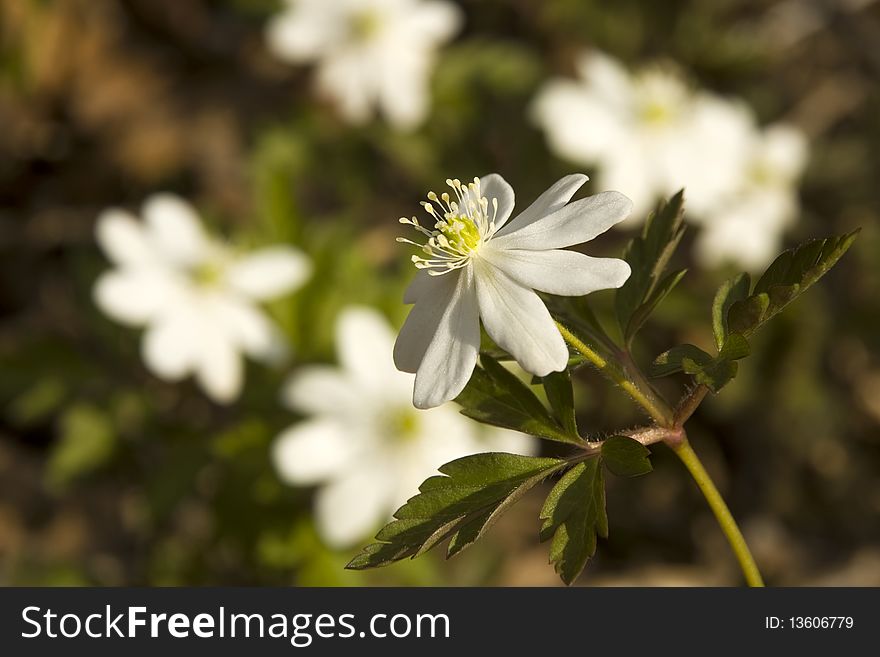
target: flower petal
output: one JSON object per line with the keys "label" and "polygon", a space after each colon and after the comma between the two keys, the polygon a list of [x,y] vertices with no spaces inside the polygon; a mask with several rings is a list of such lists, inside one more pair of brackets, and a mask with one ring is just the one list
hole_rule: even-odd
{"label": "flower petal", "polygon": [[438,286],[442,286],[444,277],[431,276],[426,270],[418,270],[414,278],[404,292],[403,303],[408,305],[416,303],[423,296],[429,294]]}
{"label": "flower petal", "polygon": [[[652,158],[648,159],[643,154],[643,147],[633,137],[618,141],[622,145],[603,158],[603,168],[598,175],[598,183],[601,188],[606,189],[618,190],[626,195],[634,205],[630,215],[621,222],[621,228],[627,228],[639,225],[660,197],[670,195],[680,188],[667,189],[665,183],[656,172],[664,166],[669,166],[668,161],[661,166],[656,163],[660,156],[656,152],[652,152]],[[670,155],[665,150],[664,155]]]}
{"label": "flower petal", "polygon": [[242,388],[244,375],[242,359],[232,339],[215,327],[204,326],[198,337],[200,348],[199,358],[196,368],[196,378],[203,389],[216,403],[228,403],[237,398]]}
{"label": "flower petal", "polygon": [[621,136],[626,133],[626,127],[621,120],[620,113],[609,107],[603,99],[579,84],[564,80],[552,80],[544,85],[536,97],[530,110],[532,121],[544,130],[550,149],[559,156],[576,163],[591,164],[604,161],[619,145]]}
{"label": "flower petal", "polygon": [[317,71],[317,86],[320,93],[334,100],[340,112],[347,121],[354,124],[362,124],[372,116],[378,89],[377,76],[379,72],[366,66],[363,51],[356,49],[336,51],[332,57],[323,59]]}
{"label": "flower petal", "polygon": [[[403,372],[416,373],[425,353],[436,332],[446,308],[451,302],[462,273],[460,269],[440,276],[431,276],[423,272],[419,273],[407,293],[412,289],[419,299],[413,299],[416,304],[411,310],[398,336],[393,349],[393,359],[396,367]],[[416,281],[423,273],[427,278],[416,286]]]}
{"label": "flower petal", "polygon": [[341,313],[336,325],[336,348],[340,362],[345,370],[351,374],[352,378],[368,390],[376,386],[384,387],[390,378],[397,375],[392,359],[394,336],[386,319],[375,310],[365,307],[349,307]]}
{"label": "flower petal", "polygon": [[584,88],[589,90],[614,110],[631,106],[633,102],[632,98],[635,91],[632,78],[620,62],[601,52],[595,51],[580,55],[575,65],[581,79],[585,82]]}
{"label": "flower petal", "polygon": [[620,192],[608,191],[570,203],[543,218],[513,232],[496,237],[492,241],[494,246],[501,249],[525,249],[540,250],[561,248],[587,242],[627,217],[632,207],[632,202]]}
{"label": "flower petal", "polygon": [[170,381],[178,381],[192,371],[198,362],[200,346],[199,323],[184,307],[178,312],[169,312],[149,328],[144,335],[141,347],[142,356],[147,367],[158,377]]}
{"label": "flower petal", "polygon": [[451,38],[460,28],[463,21],[462,10],[452,3],[429,0],[425,2],[421,2],[401,13],[400,19],[405,22],[405,30],[420,42],[426,44],[437,45]]}
{"label": "flower petal", "polygon": [[108,258],[117,265],[128,267],[133,267],[156,264],[160,261],[153,244],[140,222],[128,212],[117,209],[109,209],[101,213],[97,220],[95,229],[97,241]]}
{"label": "flower petal", "polygon": [[765,130],[761,138],[761,142],[758,146],[758,158],[764,166],[785,183],[792,181],[800,175],[807,162],[808,156],[808,145],[804,134],[792,126],[780,123],[772,125]]}
{"label": "flower petal", "polygon": [[233,264],[226,273],[226,279],[229,285],[239,292],[256,300],[267,300],[279,297],[301,286],[310,275],[312,270],[311,262],[303,253],[296,249],[284,246],[275,246],[262,249],[244,257]]}
{"label": "flower petal", "polygon": [[333,15],[327,17],[321,6],[316,3],[295,3],[288,2],[286,10],[280,13],[269,22],[266,29],[266,38],[270,51],[283,60],[294,63],[311,60],[319,57],[340,40],[340,35],[345,26]]}
{"label": "flower petal", "polygon": [[359,407],[360,401],[358,391],[347,377],[334,367],[317,365],[300,367],[294,376],[289,378],[281,389],[281,402],[292,410],[305,414],[328,415],[344,415]]}
{"label": "flower petal", "polygon": [[783,234],[787,225],[796,215],[797,201],[793,194],[772,189],[767,191],[744,195],[722,211],[712,215],[699,235],[695,245],[697,259],[706,267],[716,267],[732,262],[749,271],[758,271],[772,261],[780,248]]}
{"label": "flower petal", "polygon": [[410,130],[420,124],[428,114],[430,102],[429,75],[433,62],[433,54],[424,44],[404,43],[412,40],[414,35],[403,31],[399,25],[401,39],[395,39],[388,33],[385,38],[395,40],[394,46],[376,49],[369,56],[369,63],[365,60],[363,52],[356,54],[357,64],[361,69],[359,82],[373,88],[368,95],[375,95],[384,114],[394,128],[403,131]]}
{"label": "flower petal", "polygon": [[589,178],[583,174],[571,174],[560,179],[540,196],[527,208],[512,221],[499,231],[499,235],[513,232],[526,226],[563,207]]}
{"label": "flower petal", "polygon": [[287,429],[278,437],[272,447],[272,460],[282,480],[293,485],[313,485],[343,472],[351,461],[355,453],[354,444],[344,424],[335,419],[322,418],[302,422]]}
{"label": "flower petal", "polygon": [[216,295],[206,301],[206,312],[220,325],[224,327],[225,331],[245,353],[254,358],[265,360],[270,362],[283,355],[286,346],[277,329],[261,309],[249,302],[229,295]]}
{"label": "flower petal", "polygon": [[429,111],[430,97],[426,72],[430,62],[426,57],[417,57],[405,64],[401,61],[383,71],[378,80],[378,102],[389,123],[397,130],[403,132],[411,131],[423,122]]}
{"label": "flower petal", "polygon": [[630,267],[625,261],[614,258],[595,258],[574,251],[560,250],[534,251],[517,249],[505,250],[493,249],[491,241],[481,253],[485,259],[506,273],[514,280],[524,287],[562,296],[582,296],[596,291],[621,287],[632,273]]}
{"label": "flower petal", "polygon": [[161,253],[174,263],[186,266],[196,264],[203,261],[209,248],[209,240],[203,230],[198,214],[190,204],[175,195],[164,193],[150,196],[144,204],[142,213],[151,237]]}
{"label": "flower petal", "polygon": [[[480,342],[479,318],[472,271],[470,266],[462,271],[449,302],[445,307],[433,337],[427,346],[416,374],[412,403],[418,408],[430,408],[454,399],[464,388],[471,376],[476,363]],[[419,305],[436,302],[431,299],[422,301]]]}
{"label": "flower petal", "polygon": [[93,289],[94,301],[101,311],[118,322],[134,326],[143,325],[156,316],[178,292],[172,279],[161,270],[153,269],[133,269],[126,268],[108,272],[99,277]]}
{"label": "flower petal", "polygon": [[511,354],[525,370],[538,376],[544,376],[553,371],[562,371],[568,362],[568,350],[547,308],[535,292],[522,286],[502,271],[487,262],[476,262],[476,289],[480,315],[487,332],[496,343]]}
{"label": "flower petal", "polygon": [[496,199],[498,206],[497,213],[494,217],[496,228],[497,229],[504,225],[511,215],[515,205],[515,195],[512,186],[502,177],[496,173],[492,173],[480,178],[480,189],[482,196],[486,198],[489,202],[489,217],[493,217],[493,203]]}
{"label": "flower petal", "polygon": [[341,478],[327,485],[317,493],[316,504],[316,521],[319,532],[329,545],[338,548],[348,547],[372,533],[379,524],[390,517],[393,489],[395,478],[382,463],[373,461],[350,471]]}

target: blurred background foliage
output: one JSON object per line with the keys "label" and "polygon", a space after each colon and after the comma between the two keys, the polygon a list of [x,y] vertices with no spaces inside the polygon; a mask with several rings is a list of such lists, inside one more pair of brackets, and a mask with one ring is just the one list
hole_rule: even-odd
{"label": "blurred background foliage", "polygon": [[[207,584],[392,585],[557,584],[537,535],[537,493],[515,508],[480,546],[448,564],[434,555],[366,575],[341,570],[350,555],[323,547],[311,520],[310,491],[282,485],[268,460],[272,439],[296,418],[278,404],[278,388],[289,371],[249,365],[244,396],[230,408],[212,405],[192,383],[166,384],[147,373],[139,358],[137,333],[101,317],[91,301],[91,285],[108,264],[93,241],[94,218],[107,206],[137,207],[150,192],[169,189],[193,201],[218,233],[254,245],[290,241],[313,256],[317,273],[304,289],[270,307],[295,349],[297,364],[333,360],[333,320],[348,303],[372,304],[400,323],[406,310],[399,298],[412,272],[407,253],[394,244],[398,216],[416,213],[418,200],[448,177],[503,172],[524,204],[575,166],[552,156],[526,110],[542,80],[570,72],[576,52],[594,46],[632,65],[658,58],[674,60],[705,88],[745,98],[763,122],[783,119],[801,127],[811,141],[811,162],[801,186],[802,212],[787,244],[864,227],[852,251],[822,283],[762,332],[735,382],[701,408],[688,429],[743,525],[770,584],[880,584],[880,4],[864,0],[745,0],[601,3],[591,0],[472,0],[461,3],[467,19],[459,37],[442,50],[432,81],[433,107],[429,121],[415,133],[397,134],[379,121],[353,129],[313,94],[309,69],[280,63],[265,49],[263,27],[278,5],[272,0],[0,0],[0,584]],[[735,565],[698,492],[671,456],[657,447],[653,475],[610,483],[611,534],[580,582],[596,584],[727,584],[739,581]],[[709,305],[716,286],[732,271],[692,269],[642,334],[636,355],[644,363],[677,342],[711,345]],[[577,381],[581,427],[598,434],[641,421],[623,396],[586,371]],[[620,231],[600,241],[605,254],[618,253],[629,236]],[[675,396],[684,380],[660,383]],[[688,265],[690,235],[677,259]],[[598,294],[598,311],[607,313],[609,297]]]}

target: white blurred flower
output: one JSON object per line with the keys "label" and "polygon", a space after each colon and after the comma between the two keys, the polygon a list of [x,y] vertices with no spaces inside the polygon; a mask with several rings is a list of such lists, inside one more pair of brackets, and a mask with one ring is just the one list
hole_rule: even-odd
{"label": "white blurred flower", "polygon": [[195,210],[183,200],[168,193],[149,197],[143,207],[143,223],[124,210],[108,209],[97,220],[96,231],[97,241],[116,268],[100,276],[93,290],[95,302],[105,314],[126,325],[147,327],[142,343],[142,356],[148,368],[160,378],[177,382],[191,373],[210,397],[219,402],[231,402],[240,392],[243,380],[242,354],[268,360],[283,352],[284,344],[275,326],[257,304],[284,294],[300,286],[310,274],[311,264],[301,252],[286,246],[271,246],[246,255],[237,253],[205,234]]}
{"label": "white blurred flower", "polygon": [[410,403],[411,376],[396,370],[392,360],[393,333],[385,318],[369,308],[349,308],[342,313],[335,328],[339,367],[315,366],[300,369],[283,390],[283,401],[292,409],[311,417],[280,434],[273,447],[273,461],[282,478],[295,486],[320,485],[316,498],[316,520],[319,533],[334,547],[347,547],[368,535],[397,508],[418,491],[418,486],[443,464],[460,457],[484,451],[503,451],[527,454],[534,452],[535,440],[517,432],[481,426],[461,416],[451,404],[419,412]]}
{"label": "white blurred flower", "polygon": [[540,91],[533,105],[533,118],[545,132],[551,148],[561,156],[583,165],[599,165],[599,187],[620,190],[634,201],[633,219],[642,220],[658,198],[667,196],[686,186],[689,209],[700,213],[716,197],[737,185],[746,153],[746,141],[752,127],[752,116],[745,106],[710,94],[693,92],[672,68],[650,67],[631,75],[616,61],[600,53],[582,55],[578,62],[579,80],[553,80]]}
{"label": "white blurred flower", "polygon": [[401,238],[397,240],[419,246],[424,256],[413,256],[414,265],[420,270],[404,296],[404,303],[415,303],[395,343],[394,360],[401,371],[416,373],[412,403],[419,408],[433,407],[455,398],[466,385],[475,367],[480,341],[480,318],[490,337],[527,371],[538,376],[565,369],[570,354],[546,306],[535,291],[565,296],[582,296],[598,290],[621,287],[631,273],[627,262],[613,258],[595,258],[564,248],[589,241],[628,216],[633,203],[619,192],[604,192],[569,204],[570,199],[588,178],[580,173],[563,177],[520,214],[508,222],[514,208],[514,190],[499,174],[492,174],[464,186],[457,180],[447,180],[456,196],[429,194],[424,206],[434,224],[430,229],[421,225],[416,217],[400,219],[427,237],[424,245]]}
{"label": "white blurred flower", "polygon": [[781,247],[782,235],[796,218],[799,207],[797,192],[797,182],[807,162],[808,151],[806,139],[802,133],[791,126],[779,124],[769,127],[762,133],[755,133],[747,142],[748,158],[740,186],[727,195],[719,196],[714,207],[700,218],[704,226],[696,245],[698,257],[708,266],[732,262],[748,270],[757,270],[768,264],[777,254]]}
{"label": "white blurred flower", "polygon": [[336,101],[344,117],[355,124],[368,120],[377,106],[394,127],[405,130],[415,127],[427,116],[429,101],[429,80],[437,48],[453,36],[461,24],[461,12],[454,4],[441,0],[286,0],[286,10],[269,23],[267,35],[269,46],[277,56],[294,63],[318,61],[317,83],[320,90]]}

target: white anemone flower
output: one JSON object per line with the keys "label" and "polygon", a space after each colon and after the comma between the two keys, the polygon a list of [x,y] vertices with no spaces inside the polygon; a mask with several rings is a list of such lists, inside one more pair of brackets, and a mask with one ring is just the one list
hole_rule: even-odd
{"label": "white anemone flower", "polygon": [[224,404],[238,397],[243,383],[242,354],[269,361],[283,352],[284,344],[278,330],[257,304],[286,294],[300,286],[310,274],[311,264],[302,253],[288,246],[272,246],[243,255],[206,235],[194,209],[182,199],[166,193],[149,197],[143,207],[143,223],[124,210],[110,209],[101,214],[96,225],[96,240],[116,268],[99,276],[93,291],[95,302],[104,313],[115,320],[134,327],[147,327],[142,342],[142,356],[148,369],[163,380],[178,381],[192,373],[209,397]]}
{"label": "white anemone flower", "polygon": [[280,58],[293,63],[318,61],[317,82],[319,91],[336,101],[343,116],[352,123],[362,123],[369,119],[377,106],[396,129],[407,130],[416,127],[427,115],[429,104],[429,81],[437,49],[458,31],[461,21],[461,11],[453,4],[440,0],[287,0],[285,10],[269,23],[267,36],[270,49]]}
{"label": "white anemone flower", "polygon": [[780,250],[783,233],[796,219],[799,208],[797,192],[797,181],[806,165],[808,154],[806,138],[800,131],[789,125],[778,124],[769,127],[762,133],[757,133],[748,141],[749,157],[745,175],[740,186],[731,193],[720,197],[716,206],[702,217],[703,229],[696,243],[697,255],[705,265],[718,265],[731,262],[753,272],[767,265]]}
{"label": "white anemone flower", "polygon": [[745,145],[754,121],[745,105],[689,88],[682,76],[671,67],[651,66],[631,75],[620,63],[598,52],[582,55],[577,62],[578,80],[560,79],[551,81],[539,92],[532,109],[533,119],[544,130],[551,149],[559,155],[579,164],[598,166],[600,187],[619,190],[634,200],[634,218],[643,219],[658,198],[669,196],[682,187],[687,187],[689,209],[700,213],[718,196],[738,184],[746,153]]}
{"label": "white anemone flower", "polygon": [[575,192],[588,180],[584,174],[564,176],[521,213],[508,222],[514,208],[514,190],[499,174],[492,174],[464,185],[458,180],[447,180],[455,195],[430,193],[424,205],[434,226],[424,227],[416,217],[399,219],[428,238],[424,244],[397,239],[420,247],[424,255],[411,258],[419,272],[405,294],[404,303],[415,303],[395,343],[394,358],[398,369],[416,374],[412,403],[419,408],[430,408],[455,398],[463,390],[475,367],[480,343],[480,318],[488,335],[527,371],[538,376],[565,369],[569,355],[565,342],[537,291],[564,296],[582,296],[598,290],[621,287],[632,271],[623,259],[595,258],[564,248],[589,241],[628,216],[633,203],[621,193],[610,191],[569,203]]}
{"label": "white anemone flower", "polygon": [[532,454],[536,447],[534,439],[518,432],[478,425],[459,414],[452,404],[419,412],[410,403],[412,376],[395,370],[392,357],[394,335],[387,321],[374,309],[355,307],[342,311],[335,328],[339,367],[311,366],[299,369],[281,392],[284,404],[309,418],[280,434],[273,447],[273,461],[283,481],[300,486],[318,485],[315,515],[317,527],[324,540],[333,547],[346,548],[369,535],[410,497],[417,493],[419,485],[443,464],[460,457],[488,450]]}

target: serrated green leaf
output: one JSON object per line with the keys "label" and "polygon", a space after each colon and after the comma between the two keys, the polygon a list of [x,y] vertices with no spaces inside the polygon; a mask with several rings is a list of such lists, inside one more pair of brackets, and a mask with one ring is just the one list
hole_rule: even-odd
{"label": "serrated green leaf", "polygon": [[632,274],[625,284],[617,292],[615,303],[617,317],[621,332],[627,343],[633,338],[638,328],[645,320],[653,307],[646,308],[637,319],[637,325],[630,331],[630,324],[635,314],[651,297],[662,277],[669,260],[674,252],[684,232],[683,217],[683,193],[681,190],[666,203],[661,203],[645,224],[641,235],[631,241],[625,252],[624,257],[632,269]]}
{"label": "serrated green leaf", "polygon": [[429,478],[422,485],[419,492],[394,514],[394,520],[386,525],[376,536],[377,542],[367,546],[347,565],[348,569],[362,569],[382,566],[404,558],[418,556],[450,536],[449,556],[460,551],[482,536],[500,514],[534,485],[566,465],[566,461],[552,458],[542,458],[500,453],[487,453],[469,456],[447,463],[439,469],[442,475]]}
{"label": "serrated green leaf", "polygon": [[629,320],[624,336],[627,343],[629,343],[655,309],[680,281],[688,271],[685,268],[671,273],[664,278],[654,289],[650,294],[645,302],[638,307]]}
{"label": "serrated green leaf", "polygon": [[699,364],[705,364],[709,362],[714,358],[711,355],[691,344],[683,344],[670,349],[656,357],[651,366],[649,372],[652,377],[660,377],[667,376],[682,371],[684,358]]}
{"label": "serrated green leaf", "polygon": [[545,478],[545,475],[537,475],[524,481],[497,505],[488,509],[463,523],[451,538],[447,550],[447,558],[450,558],[471,545],[484,535],[485,533],[506,510],[522,498],[522,496],[538,483]]}
{"label": "serrated green leaf", "polygon": [[639,442],[627,436],[613,436],[602,442],[601,453],[604,464],[613,474],[623,477],[632,477],[646,474],[652,471],[652,466],[649,459],[650,450]]}
{"label": "serrated green leaf", "polygon": [[346,569],[353,570],[360,570],[384,566],[414,555],[417,547],[387,543],[373,543],[366,546],[346,565]]}
{"label": "serrated green leaf", "polygon": [[529,387],[492,357],[484,354],[480,359],[481,366],[491,378],[497,386],[510,394],[531,417],[553,423],[553,419],[545,407]]}
{"label": "serrated green leaf", "polygon": [[580,442],[581,438],[578,433],[571,376],[567,370],[560,372],[553,372],[541,379],[546,394],[554,413],[556,420],[570,436]]}
{"label": "serrated green leaf", "polygon": [[499,481],[522,480],[548,468],[552,468],[560,463],[559,459],[534,457],[498,452],[493,452],[463,457],[449,462],[439,467],[439,472],[446,476],[437,479],[444,479],[446,484],[452,484],[448,479],[452,479],[458,484],[482,486],[491,481]]}
{"label": "serrated green leaf", "polygon": [[540,535],[542,542],[552,536],[550,559],[561,578],[566,584],[571,584],[582,571],[589,559],[596,551],[597,535],[607,537],[608,527],[605,505],[604,479],[599,456],[577,464],[560,479],[547,497],[539,517],[543,520]]}
{"label": "serrated green leaf", "polygon": [[751,284],[750,276],[746,273],[742,273],[726,281],[717,291],[713,302],[712,313],[713,331],[717,350],[720,352],[723,347],[729,331],[728,326],[728,313],[731,305],[748,297]]}
{"label": "serrated green leaf", "polygon": [[[555,421],[541,402],[526,385],[491,358],[484,354],[480,356],[484,367],[476,367],[466,387],[455,400],[462,408],[460,412],[468,417],[483,423],[515,430],[558,442],[580,444],[580,439],[571,435],[559,424]],[[490,372],[483,368],[488,366]]]}
{"label": "serrated green leaf", "polygon": [[781,311],[829,271],[848,250],[856,238],[859,230],[850,233],[822,240],[813,240],[780,255],[768,268],[755,285],[750,296],[731,304],[728,313],[729,331],[739,333],[747,338],[762,325]]}

